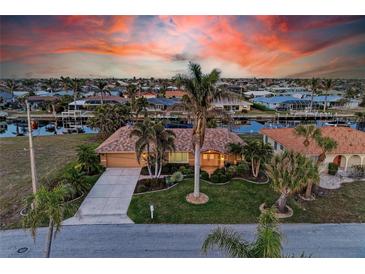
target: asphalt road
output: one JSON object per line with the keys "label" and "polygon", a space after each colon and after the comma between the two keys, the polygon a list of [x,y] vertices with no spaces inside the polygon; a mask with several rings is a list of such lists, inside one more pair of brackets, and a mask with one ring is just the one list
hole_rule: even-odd
{"label": "asphalt road", "polygon": [[[200,250],[202,243],[209,231],[218,225],[146,225],[125,224],[121,225],[94,225],[64,226],[54,241],[51,257],[176,257],[180,258],[187,257],[205,257]],[[313,257],[365,257],[365,224],[284,224],[280,227],[284,235],[284,253],[299,256],[302,252]],[[38,232],[35,244],[28,231],[20,230],[14,230],[0,231],[0,257],[42,257],[46,228],[40,228]],[[230,225],[236,230],[242,232],[245,239],[250,240],[254,237],[256,225]],[[211,251],[207,257],[220,257],[224,255],[217,251]],[[23,253],[18,253],[17,250],[24,247],[29,249]]]}

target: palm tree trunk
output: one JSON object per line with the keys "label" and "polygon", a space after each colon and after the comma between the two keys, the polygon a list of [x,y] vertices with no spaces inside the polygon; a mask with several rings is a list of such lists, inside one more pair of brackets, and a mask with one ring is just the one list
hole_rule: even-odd
{"label": "palm tree trunk", "polygon": [[314,90],[312,89],[311,95],[310,108],[310,112],[312,112],[313,104],[314,94]]}
{"label": "palm tree trunk", "polygon": [[327,103],[327,99],[328,93],[326,90],[325,99],[323,111],[325,112],[326,111]]}
{"label": "palm tree trunk", "polygon": [[255,163],[254,159],[251,158],[251,168],[252,174],[255,178]]}
{"label": "palm tree trunk", "polygon": [[104,103],[104,99],[103,101],[104,98],[103,95],[103,91],[101,91],[101,105],[105,104]]}
{"label": "palm tree trunk", "polygon": [[259,174],[260,166],[260,161],[258,161],[255,165],[255,170],[253,171],[255,171],[253,175],[254,175],[255,178],[257,178]]}
{"label": "palm tree trunk", "polygon": [[310,180],[307,185],[305,196],[305,198],[310,199],[312,194],[312,188],[313,184],[311,180]]}
{"label": "palm tree trunk", "polygon": [[195,144],[195,150],[194,155],[195,153],[195,157],[194,164],[195,162],[194,169],[194,197],[197,198],[200,196],[200,144],[198,140]]}
{"label": "palm tree trunk", "polygon": [[50,256],[52,241],[53,237],[53,233],[54,227],[53,221],[54,220],[50,219],[49,224],[48,231],[47,235],[45,248],[44,252],[44,256],[45,258],[49,258]]}
{"label": "palm tree trunk", "polygon": [[162,158],[161,160],[158,173],[157,178],[159,178],[161,174],[163,165]]}
{"label": "palm tree trunk", "polygon": [[276,203],[277,209],[278,207],[279,212],[284,213],[286,212],[287,196],[286,194],[282,193]]}
{"label": "palm tree trunk", "polygon": [[157,178],[158,170],[158,155],[156,152],[155,163],[155,171],[154,169],[155,173],[155,178]]}

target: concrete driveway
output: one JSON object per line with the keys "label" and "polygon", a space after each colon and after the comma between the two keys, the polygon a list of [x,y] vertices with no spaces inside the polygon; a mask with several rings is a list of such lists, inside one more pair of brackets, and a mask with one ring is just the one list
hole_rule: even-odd
{"label": "concrete driveway", "polygon": [[91,190],[81,205],[75,216],[64,221],[63,225],[97,224],[118,224],[133,223],[127,215],[127,211],[137,182],[140,174],[141,168],[108,168],[102,175]]}

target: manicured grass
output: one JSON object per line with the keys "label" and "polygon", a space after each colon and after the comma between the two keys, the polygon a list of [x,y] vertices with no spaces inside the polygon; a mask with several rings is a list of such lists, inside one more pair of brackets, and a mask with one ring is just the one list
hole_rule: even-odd
{"label": "manicured grass", "polygon": [[[11,137],[9,138],[0,138],[0,224],[0,228],[18,227],[20,219],[19,211],[23,205],[24,198],[31,193],[32,189],[31,184],[28,137]],[[66,163],[75,160],[76,156],[76,147],[81,144],[91,142],[95,135],[81,134],[79,135],[70,135],[48,136],[35,137],[34,142],[37,172],[40,182],[44,182],[59,175]]]}
{"label": "manicured grass", "polygon": [[[136,196],[134,196],[129,208],[128,215],[135,223],[151,223],[149,205],[153,204],[155,208],[155,218],[153,223],[217,223],[222,224],[227,223],[255,223],[260,213],[258,208],[261,203],[265,202],[270,205],[274,203],[278,196],[271,188],[269,184],[263,185],[252,184],[241,180],[234,180],[229,184],[222,186],[210,185],[204,182],[201,183],[201,190],[209,196],[209,202],[204,205],[194,205],[188,204],[185,200],[185,196],[193,190],[193,183],[190,179],[184,181],[174,188],[166,191]],[[298,202],[291,198],[289,204],[294,210],[294,216],[281,222],[315,223],[330,222],[365,222],[365,182],[359,182],[346,185],[342,188],[338,190],[331,191],[329,195],[318,199],[312,202]]]}

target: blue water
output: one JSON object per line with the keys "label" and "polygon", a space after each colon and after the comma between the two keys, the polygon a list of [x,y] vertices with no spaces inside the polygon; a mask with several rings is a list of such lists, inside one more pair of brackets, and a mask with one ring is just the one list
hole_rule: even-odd
{"label": "blue water", "polygon": [[[5,132],[0,133],[0,138],[5,137],[15,137],[16,135],[16,128],[17,128],[16,124],[12,123],[8,123]],[[55,133],[54,132],[50,132],[46,130],[46,125],[42,126],[40,126],[32,131],[32,135],[35,136],[48,136],[55,135]],[[83,128],[85,132],[83,133],[97,133],[98,131],[87,126],[83,126],[82,128]],[[27,128],[20,126],[19,127],[19,131],[20,133],[24,133],[25,136],[27,136]],[[58,127],[56,131],[57,131],[57,135],[61,135],[63,134],[64,128],[62,127]]]}
{"label": "blue water", "polygon": [[[295,121],[294,121],[286,123],[267,123],[263,124],[256,121],[250,121],[245,125],[241,125],[233,127],[232,130],[234,133],[241,134],[255,134],[259,133],[262,128],[287,128],[294,127],[300,123]],[[325,126],[325,122],[321,121],[317,121],[316,124],[319,127]],[[354,123],[350,123],[349,126],[356,129],[358,124]]]}

